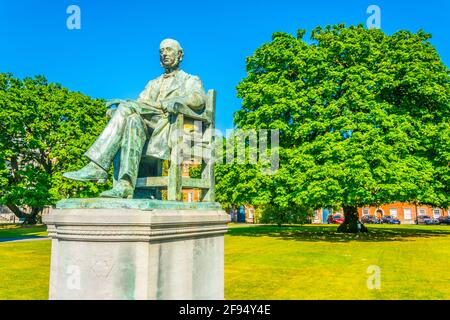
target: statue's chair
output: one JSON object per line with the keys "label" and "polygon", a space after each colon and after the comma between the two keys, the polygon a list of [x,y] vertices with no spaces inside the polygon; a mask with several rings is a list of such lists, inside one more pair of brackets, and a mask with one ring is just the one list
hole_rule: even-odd
{"label": "statue's chair", "polygon": [[[176,143],[172,148],[167,170],[164,170],[164,161],[153,157],[143,156],[140,163],[138,177],[135,190],[134,198],[140,198],[163,199],[163,190],[167,190],[167,200],[183,201],[183,189],[197,189],[201,190],[199,201],[206,202],[211,202],[215,201],[214,185],[214,158],[215,154],[214,141],[215,117],[216,90],[209,90],[207,96],[205,109],[200,115],[187,107],[179,111],[177,115],[171,115],[170,121],[175,129],[176,134]],[[200,178],[194,178],[183,176],[183,165],[192,165],[192,161],[199,166],[201,173]],[[118,166],[115,165],[114,182],[115,184],[118,173]]]}

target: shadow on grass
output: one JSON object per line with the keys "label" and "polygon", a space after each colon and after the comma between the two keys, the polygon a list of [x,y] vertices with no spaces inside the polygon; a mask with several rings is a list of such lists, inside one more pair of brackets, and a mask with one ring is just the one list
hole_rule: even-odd
{"label": "shadow on grass", "polygon": [[286,240],[291,240],[315,242],[348,242],[352,241],[367,242],[400,241],[405,241],[420,238],[428,238],[446,236],[450,236],[450,226],[417,226],[411,225],[398,227],[386,226],[376,226],[366,225],[369,229],[369,233],[351,234],[337,233],[337,226],[318,226],[314,225],[294,226],[284,226],[262,225],[260,226],[250,226],[246,227],[242,226],[229,228],[228,236],[262,237],[263,236],[273,237]]}
{"label": "shadow on grass", "polygon": [[24,238],[22,239],[31,238],[38,238],[42,237],[42,233],[46,232],[46,225],[38,225],[26,226],[15,224],[10,224],[8,225],[0,225],[0,242],[2,239],[19,238]]}
{"label": "shadow on grass", "polygon": [[15,242],[29,241],[42,240],[47,240],[50,238],[43,236],[23,236],[19,237],[3,238],[0,238],[0,243]]}

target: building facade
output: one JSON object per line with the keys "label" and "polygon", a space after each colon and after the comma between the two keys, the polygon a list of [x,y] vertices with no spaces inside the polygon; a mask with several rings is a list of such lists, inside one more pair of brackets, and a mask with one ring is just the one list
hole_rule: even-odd
{"label": "building facade", "polygon": [[[200,189],[193,188],[191,189],[184,189],[182,190],[183,196],[183,201],[186,202],[200,202],[202,198],[202,190]],[[182,164],[182,176],[185,177],[189,177],[189,168],[192,167],[199,166],[200,164],[194,160],[190,160],[188,161],[184,161]]]}
{"label": "building facade", "polygon": [[17,219],[18,220],[15,215],[5,206],[0,206],[0,224],[3,223],[15,223]]}
{"label": "building facade", "polygon": [[424,215],[437,219],[441,217],[450,215],[450,209],[433,207],[421,205],[416,205],[409,203],[398,202],[376,207],[367,207],[359,208],[358,211],[360,218],[365,215],[373,216],[379,218],[386,216],[390,216],[398,219],[404,224],[414,224],[416,220],[417,216]]}
{"label": "building facade", "polygon": [[248,223],[253,224],[258,223],[255,213],[255,209],[253,206],[249,205],[244,205],[240,206],[233,206],[233,207],[230,211],[231,221],[233,222],[244,223]]}
{"label": "building facade", "polygon": [[[378,218],[382,218],[384,216],[389,216],[394,217],[400,220],[402,224],[414,224],[418,215],[426,215],[436,219],[445,216],[450,216],[450,208],[440,208],[401,202],[396,202],[394,203],[388,204],[377,207],[366,207],[358,208],[358,212],[360,219],[364,216],[370,216]],[[330,214],[343,214],[342,210],[334,211],[331,209],[322,208],[314,212],[313,223],[326,223],[327,219]]]}

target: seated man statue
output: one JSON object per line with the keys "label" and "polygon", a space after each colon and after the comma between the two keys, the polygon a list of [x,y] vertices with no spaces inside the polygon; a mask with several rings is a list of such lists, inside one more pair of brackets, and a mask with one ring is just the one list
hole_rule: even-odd
{"label": "seated man statue", "polygon": [[[120,149],[120,165],[118,181],[111,190],[103,192],[100,196],[114,198],[132,198],[137,179],[139,164],[143,153],[161,159],[169,159],[171,147],[173,146],[173,134],[169,115],[174,114],[187,107],[198,113],[203,111],[206,103],[206,96],[201,81],[198,77],[190,75],[179,69],[184,53],[179,43],[171,38],[161,41],[160,48],[160,58],[161,64],[165,71],[161,76],[149,82],[136,101],[128,100],[112,100],[107,102],[106,107],[117,105],[117,108],[108,109],[107,114],[111,119],[99,137],[85,154],[90,161],[86,166],[77,171],[64,173],[64,177],[80,181],[98,181],[107,179],[107,171]],[[149,139],[146,150],[143,149]]]}

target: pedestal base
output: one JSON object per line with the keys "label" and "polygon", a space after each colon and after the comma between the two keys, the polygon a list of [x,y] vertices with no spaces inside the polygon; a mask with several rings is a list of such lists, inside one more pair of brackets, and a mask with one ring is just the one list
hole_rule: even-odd
{"label": "pedestal base", "polygon": [[228,215],[215,204],[202,204],[198,209],[184,208],[182,203],[171,203],[175,209],[167,208],[167,202],[138,200],[109,201],[106,210],[94,199],[73,199],[61,203],[44,217],[52,242],[50,285],[50,299],[224,299],[224,234],[227,230]]}

